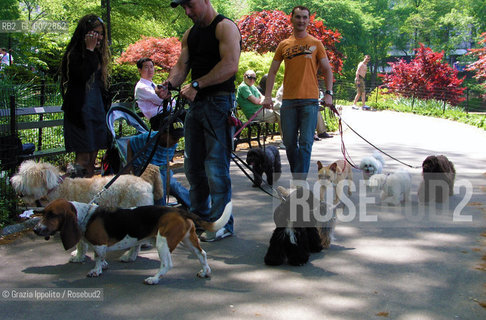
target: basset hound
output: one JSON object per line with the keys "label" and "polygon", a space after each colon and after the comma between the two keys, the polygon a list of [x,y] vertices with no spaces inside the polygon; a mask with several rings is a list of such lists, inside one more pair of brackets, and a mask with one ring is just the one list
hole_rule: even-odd
{"label": "basset hound", "polygon": [[[123,209],[109,210],[101,208],[95,205],[59,199],[50,203],[43,211],[42,218],[34,228],[35,233],[48,239],[59,230],[63,245],[66,250],[72,248],[83,237],[95,252],[95,267],[88,273],[87,277],[96,277],[102,274],[102,270],[107,268],[105,258],[108,251],[138,248],[142,244],[152,244],[157,249],[161,264],[157,273],[153,276],[145,279],[145,284],[157,284],[160,278],[172,268],[171,253],[181,241],[188,249],[196,254],[202,266],[202,270],[197,275],[202,278],[210,278],[211,270],[207,262],[206,252],[201,248],[194,222],[206,230],[214,232],[225,226],[231,216],[232,202],[227,204],[221,217],[216,221],[210,223],[201,219],[197,215],[178,208],[157,206],[143,206],[131,209]],[[138,250],[133,250],[131,254],[138,254]]]}

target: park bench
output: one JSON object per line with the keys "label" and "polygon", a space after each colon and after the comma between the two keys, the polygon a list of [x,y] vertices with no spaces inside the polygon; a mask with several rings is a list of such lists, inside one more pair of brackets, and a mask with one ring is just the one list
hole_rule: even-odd
{"label": "park bench", "polygon": [[[280,133],[276,129],[275,124],[265,123],[267,122],[256,120],[252,120],[250,124],[243,129],[235,138],[234,145],[235,149],[237,145],[243,143],[248,143],[250,149],[252,148],[251,143],[253,141],[257,141],[259,148],[263,147],[261,141],[265,141],[268,136],[272,137]],[[245,118],[243,113],[239,106],[237,106],[236,113],[237,118],[241,120]],[[243,132],[246,132],[246,137],[241,137]],[[243,124],[245,122],[242,120]]]}
{"label": "park bench", "polygon": [[[63,120],[61,116],[56,117],[56,119],[49,119],[48,115],[62,114],[61,106],[45,106],[25,107],[19,108],[15,107],[15,100],[13,95],[10,100],[10,108],[0,108],[0,131],[3,141],[0,152],[2,153],[1,159],[2,165],[14,165],[23,160],[33,158],[37,158],[65,153],[64,145],[47,148],[43,148],[43,136],[45,128],[63,126]],[[33,149],[26,151],[27,144],[20,143],[19,135],[19,131],[31,129],[37,130],[37,140]]]}

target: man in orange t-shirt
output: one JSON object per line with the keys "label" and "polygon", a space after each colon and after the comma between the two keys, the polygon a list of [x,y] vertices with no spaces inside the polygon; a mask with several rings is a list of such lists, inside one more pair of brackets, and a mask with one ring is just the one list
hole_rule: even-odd
{"label": "man in orange t-shirt", "polygon": [[287,39],[282,41],[278,46],[268,74],[265,96],[263,103],[264,108],[273,108],[271,97],[272,90],[275,82],[275,77],[283,60],[285,64],[283,99],[281,109],[281,122],[283,139],[293,178],[305,180],[310,166],[310,161],[319,105],[319,91],[317,75],[319,69],[324,74],[326,87],[324,102],[328,105],[332,105],[332,94],[333,76],[330,64],[322,42],[308,34],[307,30],[310,20],[310,12],[308,8],[301,6],[296,6],[291,12],[291,22],[293,26],[293,34]]}

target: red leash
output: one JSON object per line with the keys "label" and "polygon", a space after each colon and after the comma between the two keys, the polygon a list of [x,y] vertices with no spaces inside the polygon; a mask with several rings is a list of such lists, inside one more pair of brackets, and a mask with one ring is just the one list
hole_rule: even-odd
{"label": "red leash", "polygon": [[256,111],[240,129],[234,134],[233,138],[234,138],[239,134],[240,134],[242,130],[250,124],[255,118],[264,108],[262,106],[260,109]]}
{"label": "red leash", "polygon": [[343,134],[342,119],[339,113],[334,104],[329,106],[328,106],[333,113],[337,116],[339,120],[338,125],[341,141],[341,151],[343,155],[345,161],[345,165],[347,163],[356,169],[361,170],[351,159],[347,151],[344,141]]}

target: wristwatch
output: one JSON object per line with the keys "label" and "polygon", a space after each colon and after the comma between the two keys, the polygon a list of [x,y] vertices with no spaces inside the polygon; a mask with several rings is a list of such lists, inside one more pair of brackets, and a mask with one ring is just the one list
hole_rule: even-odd
{"label": "wristwatch", "polygon": [[329,94],[327,95],[333,96],[333,91],[331,90],[327,90],[326,89],[325,94]]}
{"label": "wristwatch", "polygon": [[197,91],[201,90],[200,89],[198,81],[193,81],[191,84],[192,88],[193,88]]}

